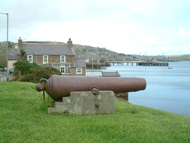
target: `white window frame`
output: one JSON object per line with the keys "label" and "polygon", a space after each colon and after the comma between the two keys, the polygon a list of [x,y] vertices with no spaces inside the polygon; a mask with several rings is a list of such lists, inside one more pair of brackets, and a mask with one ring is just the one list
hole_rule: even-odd
{"label": "white window frame", "polygon": [[[48,62],[48,55],[43,55],[43,64],[47,64]],[[44,62],[44,57],[47,56],[47,62]]]}
{"label": "white window frame", "polygon": [[[60,66],[60,70],[61,74],[66,74],[70,74],[70,66]],[[61,68],[64,68],[64,73],[62,71],[61,73]]]}
{"label": "white window frame", "polygon": [[[82,67],[77,67],[76,70],[76,74],[82,74]],[[80,73],[79,71],[78,73],[78,69],[81,69]]]}
{"label": "white window frame", "polygon": [[[64,55],[60,55],[60,59],[60,63],[65,63],[66,61],[66,56]],[[62,60],[62,56],[64,56],[64,62],[61,61]]]}
{"label": "white window frame", "polygon": [[[65,66],[61,66],[60,69],[61,74],[65,74],[65,70],[66,70]],[[61,72],[61,68],[64,68],[64,73]]]}
{"label": "white window frame", "polygon": [[[27,55],[27,60],[29,63],[33,63],[33,55]],[[31,56],[31,61],[30,61],[29,57]]]}

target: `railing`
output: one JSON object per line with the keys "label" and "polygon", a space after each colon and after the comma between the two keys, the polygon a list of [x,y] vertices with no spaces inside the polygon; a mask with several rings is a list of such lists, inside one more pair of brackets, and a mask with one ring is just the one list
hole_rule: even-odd
{"label": "railing", "polygon": [[[6,82],[7,80],[7,72],[5,71],[6,72],[1,72],[0,70],[0,82]],[[9,80],[13,80],[14,78],[14,74],[9,74]]]}
{"label": "railing", "polygon": [[7,80],[7,76],[6,72],[0,72],[0,82],[8,81]]}

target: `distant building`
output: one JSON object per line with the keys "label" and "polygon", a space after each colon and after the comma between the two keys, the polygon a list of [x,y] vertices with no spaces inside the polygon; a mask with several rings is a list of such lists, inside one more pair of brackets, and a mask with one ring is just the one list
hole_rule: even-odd
{"label": "distant building", "polygon": [[15,66],[12,65],[17,62],[17,49],[11,49],[9,50],[8,59],[8,67],[9,69]]}
{"label": "distant building", "polygon": [[100,64],[101,57],[99,56],[101,55],[89,55],[88,60],[89,58],[89,63],[98,64]]}
{"label": "distant building", "polygon": [[18,50],[20,55],[20,49],[22,49],[27,52],[26,53],[24,57],[25,59],[31,63],[35,63],[42,66],[46,66],[53,67],[59,70],[63,74],[81,75],[85,76],[86,70],[86,64],[85,59],[75,59],[75,53],[73,49],[72,48],[72,42],[70,38],[66,45],[65,44],[49,43],[41,43],[37,42],[29,43],[22,42],[22,40],[20,37],[18,40]]}

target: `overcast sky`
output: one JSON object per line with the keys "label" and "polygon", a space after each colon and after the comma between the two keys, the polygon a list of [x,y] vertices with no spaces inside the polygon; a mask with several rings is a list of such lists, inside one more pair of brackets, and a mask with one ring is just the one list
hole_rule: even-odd
{"label": "overcast sky", "polygon": [[[25,41],[55,41],[66,42],[70,37],[74,44],[90,45],[97,47],[104,47],[111,50],[122,53],[129,54],[154,55],[169,55],[190,54],[190,0],[0,0],[0,12],[4,12],[9,13],[9,41],[16,42],[20,36]],[[6,29],[7,19],[6,15],[0,14],[0,41],[6,41]]]}

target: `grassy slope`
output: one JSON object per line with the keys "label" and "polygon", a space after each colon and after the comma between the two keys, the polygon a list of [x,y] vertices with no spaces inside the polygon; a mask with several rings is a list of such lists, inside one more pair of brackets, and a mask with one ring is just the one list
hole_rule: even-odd
{"label": "grassy slope", "polygon": [[140,142],[138,141],[147,142],[190,142],[190,118],[166,112],[145,107],[130,104],[122,101],[116,100],[115,105],[115,114],[105,115],[91,115],[81,116],[64,114],[58,115],[48,115],[46,112],[46,107],[43,105],[42,94],[35,91],[35,84],[31,83],[11,82],[0,83],[0,130],[1,128],[0,137],[0,142],[64,142],[62,141],[71,142]]}

